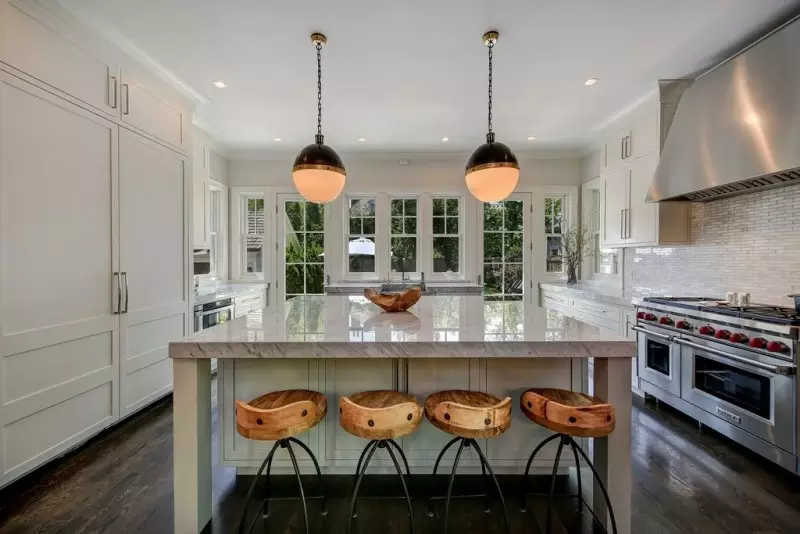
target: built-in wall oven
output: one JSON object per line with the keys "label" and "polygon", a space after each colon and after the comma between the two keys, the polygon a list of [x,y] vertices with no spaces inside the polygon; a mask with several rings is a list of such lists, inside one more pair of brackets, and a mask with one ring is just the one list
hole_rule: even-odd
{"label": "built-in wall oven", "polygon": [[194,305],[194,332],[198,332],[228,321],[233,318],[234,304],[231,298],[225,298],[203,304]]}
{"label": "built-in wall oven", "polygon": [[653,326],[647,329],[637,326],[632,327],[637,333],[637,353],[638,374],[639,378],[645,380],[669,393],[679,397],[681,393],[681,347],[673,341],[675,334],[666,329]]}
{"label": "built-in wall oven", "polygon": [[795,426],[796,386],[794,367],[783,360],[703,339],[691,337],[681,338],[676,337],[675,341],[681,348],[683,373],[681,398],[686,401],[786,451],[795,451],[797,435]]}

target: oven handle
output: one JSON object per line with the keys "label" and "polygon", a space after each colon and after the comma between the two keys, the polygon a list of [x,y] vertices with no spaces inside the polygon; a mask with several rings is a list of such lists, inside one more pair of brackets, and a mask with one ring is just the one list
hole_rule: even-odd
{"label": "oven handle", "polygon": [[220,313],[229,310],[233,310],[234,306],[235,305],[231,305],[229,306],[221,307],[211,310],[200,313],[196,312],[194,317],[201,317],[217,313]]}
{"label": "oven handle", "polygon": [[780,375],[794,375],[796,370],[795,366],[776,366],[734,355],[712,348],[708,347],[680,338],[673,339],[676,343],[709,353],[736,362]]}
{"label": "oven handle", "polygon": [[676,339],[672,336],[667,335],[647,330],[647,329],[635,325],[630,328],[635,331],[643,333],[647,335],[662,339],[670,342]]}

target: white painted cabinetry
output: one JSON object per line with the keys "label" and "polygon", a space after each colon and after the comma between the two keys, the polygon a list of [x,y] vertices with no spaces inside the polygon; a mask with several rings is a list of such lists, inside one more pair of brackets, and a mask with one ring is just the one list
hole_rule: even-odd
{"label": "white painted cabinetry", "polygon": [[121,76],[120,99],[122,121],[145,134],[149,134],[176,149],[186,151],[190,144],[187,130],[192,121],[187,111],[170,103],[140,80],[123,71]]}
{"label": "white painted cabinetry", "polygon": [[244,316],[254,311],[262,309],[267,306],[266,295],[266,291],[258,291],[249,294],[241,295],[237,295],[234,299],[234,318]]}

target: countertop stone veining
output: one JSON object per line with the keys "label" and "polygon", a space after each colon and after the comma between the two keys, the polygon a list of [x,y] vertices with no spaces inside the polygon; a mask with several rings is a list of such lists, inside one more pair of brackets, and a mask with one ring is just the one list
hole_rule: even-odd
{"label": "countertop stone veining", "polygon": [[225,298],[233,298],[261,291],[266,291],[267,287],[267,283],[242,282],[244,283],[232,282],[226,282],[215,285],[200,288],[195,291],[194,305],[204,304]]}
{"label": "countertop stone veining", "polygon": [[656,292],[628,291],[624,291],[618,288],[588,283],[579,283],[570,285],[562,282],[543,283],[538,284],[542,290],[561,293],[567,293],[571,295],[589,300],[593,300],[619,306],[625,306],[632,307],[635,299],[640,299],[646,296],[655,296],[660,294]]}
{"label": "countertop stone veining", "polygon": [[447,295],[425,296],[406,313],[386,313],[362,296],[348,295],[301,296],[200,332],[181,341],[170,343],[170,357],[175,358],[482,358],[623,357],[635,357],[635,343],[602,329],[539,306],[518,301],[490,301],[479,295]]}

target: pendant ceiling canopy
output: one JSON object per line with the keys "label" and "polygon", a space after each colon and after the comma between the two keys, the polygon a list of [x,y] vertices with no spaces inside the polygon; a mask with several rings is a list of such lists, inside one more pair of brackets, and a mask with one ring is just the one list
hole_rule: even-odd
{"label": "pendant ceiling canopy", "polygon": [[315,32],[311,37],[317,51],[318,103],[318,127],[315,142],[303,148],[295,159],[293,167],[292,178],[298,192],[308,201],[318,203],[327,203],[332,201],[340,195],[344,187],[346,176],[345,168],[340,157],[331,147],[325,145],[321,127],[322,121],[322,115],[321,50],[327,42],[326,36]]}
{"label": "pendant ceiling canopy", "polygon": [[482,202],[494,202],[506,199],[514,190],[519,180],[519,164],[517,158],[507,145],[495,141],[495,136],[492,130],[492,83],[493,69],[492,62],[493,50],[499,35],[497,31],[490,31],[483,35],[484,42],[488,49],[489,66],[488,99],[488,132],[486,136],[486,142],[475,150],[467,161],[465,177],[467,186],[472,195]]}

